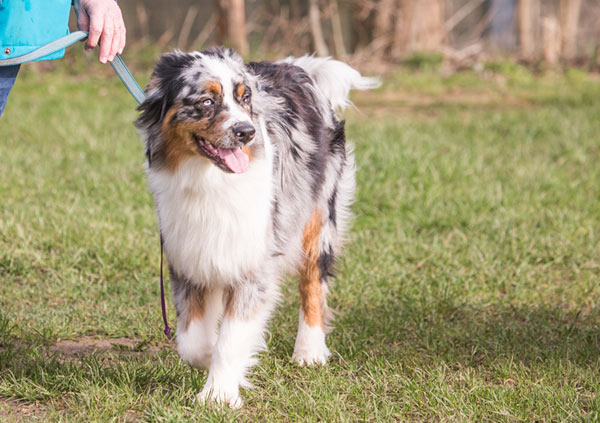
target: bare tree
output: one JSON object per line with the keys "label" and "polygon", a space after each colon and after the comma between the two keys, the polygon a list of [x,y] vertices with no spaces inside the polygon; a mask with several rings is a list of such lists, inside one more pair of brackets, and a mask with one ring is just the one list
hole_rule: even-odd
{"label": "bare tree", "polygon": [[402,57],[406,52],[415,51],[440,51],[445,37],[445,0],[398,0],[396,11],[396,18],[392,48],[392,56],[396,58]]}
{"label": "bare tree", "polygon": [[581,0],[560,0],[559,7],[559,11],[561,31],[561,53],[563,58],[567,60],[571,60],[575,58],[576,54],[577,38],[578,25],[581,7]]}
{"label": "bare tree", "polygon": [[246,35],[245,5],[243,0],[215,0],[215,8],[217,12],[217,39],[222,44],[228,43],[239,53],[243,56],[248,53],[248,47]]}
{"label": "bare tree", "polygon": [[396,0],[380,0],[377,4],[375,17],[373,39],[373,44],[375,44],[376,49],[375,53],[382,56],[386,54],[388,49],[391,45],[394,34],[392,29],[393,27],[396,9],[398,5]]}
{"label": "bare tree", "polygon": [[520,42],[520,52],[522,60],[533,61],[535,57],[536,23],[539,18],[540,11],[539,0],[519,0],[518,18]]}
{"label": "bare tree", "polygon": [[191,29],[194,21],[198,13],[198,7],[191,6],[188,11],[183,22],[177,42],[177,47],[184,50],[188,48],[189,42],[189,38]]}
{"label": "bare tree", "polygon": [[328,49],[323,36],[320,19],[321,16],[318,3],[318,0],[309,0],[309,17],[311,33],[313,38],[314,45],[317,55],[322,56],[328,56],[329,54]]}
{"label": "bare tree", "polygon": [[543,52],[544,61],[551,66],[555,66],[558,62],[560,50],[560,29],[558,21],[554,15],[544,17],[542,21],[542,30]]}
{"label": "bare tree", "polygon": [[346,57],[347,53],[346,52],[343,34],[341,18],[340,13],[338,6],[337,0],[329,0],[329,5],[331,18],[332,32],[335,50],[337,57],[342,59]]}

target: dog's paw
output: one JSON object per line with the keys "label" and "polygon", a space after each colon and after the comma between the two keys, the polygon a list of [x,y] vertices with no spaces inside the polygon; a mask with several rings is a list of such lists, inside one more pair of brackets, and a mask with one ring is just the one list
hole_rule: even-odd
{"label": "dog's paw", "polygon": [[331,354],[325,343],[325,335],[320,327],[316,328],[303,327],[301,326],[298,333],[293,354],[292,359],[301,366],[316,364],[326,364],[327,360]]}
{"label": "dog's paw", "polygon": [[214,402],[218,404],[225,404],[234,409],[239,409],[244,404],[239,394],[239,389],[237,385],[233,386],[219,386],[216,384],[207,382],[201,392],[196,397],[198,403],[204,405],[210,402]]}
{"label": "dog's paw", "polygon": [[303,349],[295,349],[292,358],[298,365],[302,366],[307,365],[320,364],[324,365],[327,361],[331,354],[328,348],[323,344],[322,348]]}

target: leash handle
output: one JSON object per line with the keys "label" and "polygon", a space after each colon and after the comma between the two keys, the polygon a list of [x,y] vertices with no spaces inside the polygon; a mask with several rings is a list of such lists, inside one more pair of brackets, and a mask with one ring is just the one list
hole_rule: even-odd
{"label": "leash handle", "polygon": [[168,324],[167,320],[167,316],[165,298],[164,284],[163,269],[163,255],[164,246],[162,234],[160,236],[160,244],[161,248],[160,257],[160,280],[161,302],[161,307],[163,320],[165,328],[163,332],[166,334],[167,339],[171,340],[171,329]]}
{"label": "leash handle", "polygon": [[21,64],[38,59],[63,49],[88,36],[88,33],[83,31],[75,31],[46,44],[30,52],[20,56],[0,60],[0,66],[9,66]]}
{"label": "leash handle", "polygon": [[[35,50],[23,55],[6,59],[0,59],[0,66],[7,66],[18,65],[44,57],[55,52],[63,49],[87,37],[88,33],[84,31],[76,31],[57,39]],[[132,75],[119,54],[117,54],[114,59],[110,62],[114,70],[130,93],[140,105],[145,99],[145,94],[143,90]]]}

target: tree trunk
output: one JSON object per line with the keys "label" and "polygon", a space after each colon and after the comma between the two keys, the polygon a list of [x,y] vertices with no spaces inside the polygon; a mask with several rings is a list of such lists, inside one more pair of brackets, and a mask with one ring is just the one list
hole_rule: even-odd
{"label": "tree trunk", "polygon": [[321,27],[320,18],[320,12],[318,4],[318,0],[309,0],[309,18],[311,31],[314,44],[315,50],[318,56],[328,56],[329,54],[327,46],[324,39]]}
{"label": "tree trunk", "polygon": [[341,59],[344,59],[347,55],[345,47],[343,32],[342,27],[342,21],[340,13],[338,6],[337,0],[329,0],[331,18],[332,32],[336,56]]}
{"label": "tree trunk", "polygon": [[222,45],[226,44],[228,36],[227,29],[227,14],[228,0],[215,0],[214,3],[216,18],[216,39],[217,43]]}
{"label": "tree trunk", "polygon": [[445,34],[444,30],[445,16],[445,0],[419,0],[415,9],[415,15],[413,19],[413,32],[412,34],[414,49],[426,51],[440,51]]}
{"label": "tree trunk", "polygon": [[569,60],[574,59],[576,55],[577,39],[577,34],[579,18],[581,7],[581,0],[560,0],[559,7],[561,34],[561,54],[564,59]]}
{"label": "tree trunk", "polygon": [[379,56],[385,56],[388,50],[392,44],[392,40],[394,35],[393,29],[393,21],[397,7],[396,0],[380,0],[377,5],[374,25],[373,44],[377,47],[374,53]]}
{"label": "tree trunk", "polygon": [[441,50],[445,35],[444,25],[445,23],[445,0],[397,0],[396,17],[392,47],[392,57],[397,58],[402,58],[407,53],[413,51],[437,51]]}
{"label": "tree trunk", "polygon": [[543,54],[544,60],[547,64],[553,67],[558,63],[561,43],[560,29],[558,21],[555,16],[548,16],[544,18],[543,17],[542,26]]}
{"label": "tree trunk", "polygon": [[217,38],[219,43],[224,44],[230,44],[232,48],[236,50],[242,57],[248,53],[248,46],[246,37],[245,12],[244,0],[216,0],[215,4],[215,8],[217,12]]}
{"label": "tree trunk", "polygon": [[240,55],[245,56],[248,52],[248,46],[246,36],[245,13],[245,7],[244,0],[230,0],[230,11],[228,23],[228,30],[230,42],[232,46]]}
{"label": "tree trunk", "polygon": [[519,22],[520,48],[521,58],[526,61],[533,61],[535,58],[536,22],[539,17],[539,0],[519,0],[518,20]]}

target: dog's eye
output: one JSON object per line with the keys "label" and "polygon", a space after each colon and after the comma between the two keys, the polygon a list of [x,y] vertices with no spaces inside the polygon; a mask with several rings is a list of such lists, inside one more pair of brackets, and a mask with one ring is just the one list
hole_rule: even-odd
{"label": "dog's eye", "polygon": [[211,99],[204,99],[202,102],[203,105],[206,106],[210,106],[214,105],[214,101]]}
{"label": "dog's eye", "polygon": [[245,94],[242,98],[242,102],[246,104],[249,104],[251,99],[250,95],[249,94]]}

